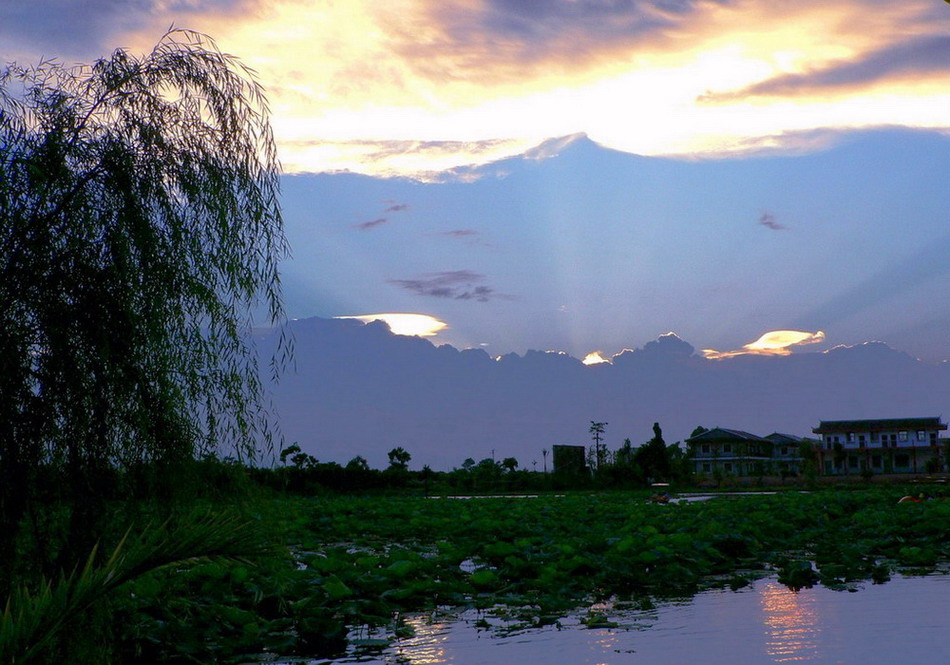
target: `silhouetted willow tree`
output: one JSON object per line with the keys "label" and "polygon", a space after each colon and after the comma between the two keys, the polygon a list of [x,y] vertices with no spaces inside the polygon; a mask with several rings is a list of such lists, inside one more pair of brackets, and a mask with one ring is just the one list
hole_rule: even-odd
{"label": "silhouetted willow tree", "polygon": [[202,34],[177,30],[168,32],[149,54],[139,57],[121,49],[89,66],[69,68],[48,60],[35,67],[10,66],[0,74],[0,541],[7,553],[37,482],[37,469],[47,464],[67,471],[76,520],[82,520],[83,499],[97,496],[109,472],[145,463],[170,464],[225,444],[241,458],[254,455],[255,441],[267,436],[257,364],[245,342],[252,308],[266,309],[273,324],[282,317],[277,263],[287,251],[278,202],[279,170],[262,89],[251,73]]}

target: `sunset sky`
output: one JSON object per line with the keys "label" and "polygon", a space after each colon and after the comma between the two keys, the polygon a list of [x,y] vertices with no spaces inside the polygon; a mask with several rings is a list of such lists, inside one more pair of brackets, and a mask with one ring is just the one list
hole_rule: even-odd
{"label": "sunset sky", "polygon": [[[0,60],[28,63],[50,56],[67,63],[89,61],[119,47],[146,51],[170,25],[204,32],[256,70],[269,96],[281,161],[286,172],[285,211],[294,258],[285,265],[289,316],[360,316],[394,312],[433,316],[434,340],[500,352],[560,348],[580,358],[597,350],[604,358],[672,329],[707,354],[808,352],[879,339],[928,361],[950,360],[950,271],[945,174],[950,126],[950,6],[938,0],[391,0],[85,0],[35,0],[0,4]],[[652,189],[629,179],[640,172],[653,173]]]}

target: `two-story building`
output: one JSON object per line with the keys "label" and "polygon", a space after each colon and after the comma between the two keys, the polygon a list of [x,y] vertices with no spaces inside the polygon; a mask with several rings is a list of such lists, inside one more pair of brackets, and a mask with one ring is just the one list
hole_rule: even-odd
{"label": "two-story building", "polygon": [[822,472],[827,475],[857,473],[866,470],[876,473],[917,473],[942,470],[946,465],[941,450],[939,433],[949,427],[937,417],[894,419],[823,421],[812,431],[822,437],[817,451]]}
{"label": "two-story building", "polygon": [[767,439],[743,431],[720,428],[713,428],[686,440],[689,455],[693,464],[693,470],[698,473],[709,474],[718,472],[725,475],[744,476],[753,476],[771,473],[771,464],[773,443]]}
{"label": "two-story building", "polygon": [[772,442],[772,465],[774,472],[783,476],[796,476],[802,473],[804,469],[804,462],[801,453],[802,443],[813,443],[803,437],[775,432],[763,438]]}

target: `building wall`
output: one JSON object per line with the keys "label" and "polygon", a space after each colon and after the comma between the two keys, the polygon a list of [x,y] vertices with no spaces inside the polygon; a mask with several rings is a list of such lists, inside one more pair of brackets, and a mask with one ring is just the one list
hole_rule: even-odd
{"label": "building wall", "polygon": [[822,472],[827,475],[855,474],[868,469],[875,474],[888,473],[922,473],[928,470],[928,465],[934,460],[930,468],[939,471],[947,467],[946,451],[941,445],[933,446],[873,447],[869,446],[862,449],[843,448],[840,454],[833,450],[824,449],[820,453],[820,464]]}
{"label": "building wall", "polygon": [[929,423],[910,420],[893,427],[872,420],[865,425],[859,421],[847,424],[847,429],[842,428],[843,423],[823,423],[815,432],[821,435],[819,450],[821,471],[826,474],[838,475],[856,473],[869,470],[874,473],[921,473],[929,469],[939,471],[947,468],[947,457],[944,442],[939,437],[939,432],[947,427],[934,418]]}
{"label": "building wall", "polygon": [[822,436],[823,447],[827,449],[833,449],[834,443],[840,443],[844,448],[851,449],[874,448],[906,448],[936,445],[939,439],[938,430],[887,430],[883,431],[857,430],[852,432],[828,433]]}

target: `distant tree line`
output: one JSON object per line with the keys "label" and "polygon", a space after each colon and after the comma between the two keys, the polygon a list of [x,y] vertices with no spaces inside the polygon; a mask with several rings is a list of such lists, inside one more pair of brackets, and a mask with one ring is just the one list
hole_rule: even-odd
{"label": "distant tree line", "polygon": [[279,464],[272,468],[248,468],[246,473],[257,482],[277,490],[298,493],[317,493],[323,491],[345,491],[415,489],[429,493],[486,493],[577,489],[642,488],[654,482],[689,483],[692,473],[687,455],[678,444],[666,445],[659,423],[653,425],[653,438],[635,448],[628,437],[617,450],[611,450],[602,442],[607,423],[591,423],[591,432],[595,445],[587,452],[586,459],[573,467],[559,466],[556,457],[554,469],[549,473],[547,467],[547,450],[543,451],[545,464],[540,471],[534,461],[531,469],[525,467],[514,457],[476,459],[472,457],[465,458],[459,466],[449,471],[434,471],[427,465],[418,470],[410,470],[411,454],[403,447],[395,447],[388,452],[388,467],[381,469],[372,469],[366,459],[358,455],[345,464],[321,461],[306,453],[295,443],[284,448],[279,455]]}

